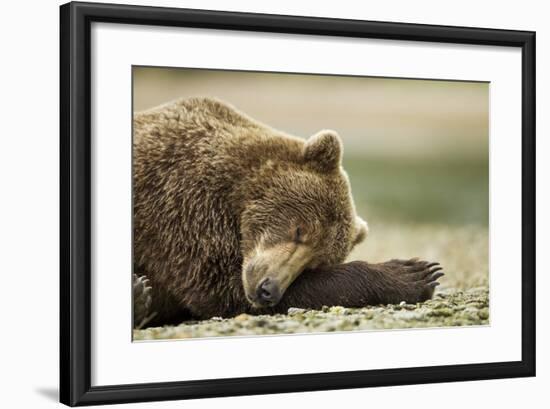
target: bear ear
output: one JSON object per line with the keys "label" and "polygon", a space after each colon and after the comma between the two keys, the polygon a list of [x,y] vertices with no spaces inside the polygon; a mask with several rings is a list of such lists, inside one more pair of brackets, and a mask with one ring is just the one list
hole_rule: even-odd
{"label": "bear ear", "polygon": [[354,246],[364,241],[368,234],[368,226],[367,222],[360,218],[361,217],[356,216],[355,221],[354,232],[353,243],[352,245]]}
{"label": "bear ear", "polygon": [[336,170],[340,166],[342,158],[342,143],[340,137],[335,131],[327,130],[323,130],[312,136],[306,141],[304,148],[304,158],[307,163],[319,171],[324,172],[331,172]]}

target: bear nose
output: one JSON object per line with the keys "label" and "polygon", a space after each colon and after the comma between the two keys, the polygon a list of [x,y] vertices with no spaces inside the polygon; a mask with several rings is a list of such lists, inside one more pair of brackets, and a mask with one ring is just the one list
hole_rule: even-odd
{"label": "bear nose", "polygon": [[264,305],[273,305],[277,304],[281,297],[280,289],[278,285],[275,281],[270,278],[266,278],[258,285],[257,292],[257,298],[260,303]]}

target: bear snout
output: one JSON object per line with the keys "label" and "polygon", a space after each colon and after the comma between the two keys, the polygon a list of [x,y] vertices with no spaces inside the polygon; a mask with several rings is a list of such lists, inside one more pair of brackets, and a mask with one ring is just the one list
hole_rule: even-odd
{"label": "bear snout", "polygon": [[303,270],[305,265],[311,258],[311,252],[309,246],[302,244],[298,246],[294,243],[281,242],[283,243],[272,245],[266,248],[260,247],[254,250],[254,254],[243,262],[241,275],[243,287],[247,300],[251,303],[253,308],[272,307],[279,303],[288,287]]}
{"label": "bear snout", "polygon": [[276,281],[268,277],[263,280],[257,287],[256,292],[256,301],[263,306],[274,306],[280,301],[282,294],[280,287]]}

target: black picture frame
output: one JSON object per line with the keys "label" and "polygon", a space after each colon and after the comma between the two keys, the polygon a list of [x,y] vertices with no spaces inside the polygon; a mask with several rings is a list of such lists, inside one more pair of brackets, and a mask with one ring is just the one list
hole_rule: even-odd
{"label": "black picture frame", "polygon": [[[121,5],[73,2],[60,6],[60,297],[60,402],[72,406],[83,405],[260,394],[487,379],[535,376],[535,32],[319,18]],[[162,26],[168,26],[298,34],[304,34],[514,47],[522,48],[522,333],[522,356],[521,361],[390,369],[190,381],[99,386],[91,386],[91,145],[90,34],[92,22]]]}

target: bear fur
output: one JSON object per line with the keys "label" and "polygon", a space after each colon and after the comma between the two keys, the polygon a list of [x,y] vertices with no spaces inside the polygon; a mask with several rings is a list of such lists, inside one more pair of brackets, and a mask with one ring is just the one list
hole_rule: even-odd
{"label": "bear fur", "polygon": [[321,131],[306,140],[288,135],[258,122],[220,101],[204,98],[183,99],[133,116],[134,271],[137,277],[146,277],[151,289],[150,308],[156,315],[151,324],[175,323],[185,319],[235,315],[241,313],[286,311],[289,306],[315,308],[325,305],[357,306],[382,302],[418,301],[431,297],[439,276],[437,264],[416,260],[394,260],[379,265],[360,262],[342,264],[354,246],[367,236],[367,224],[356,215],[347,175],[341,166],[342,142],[334,131]]}

